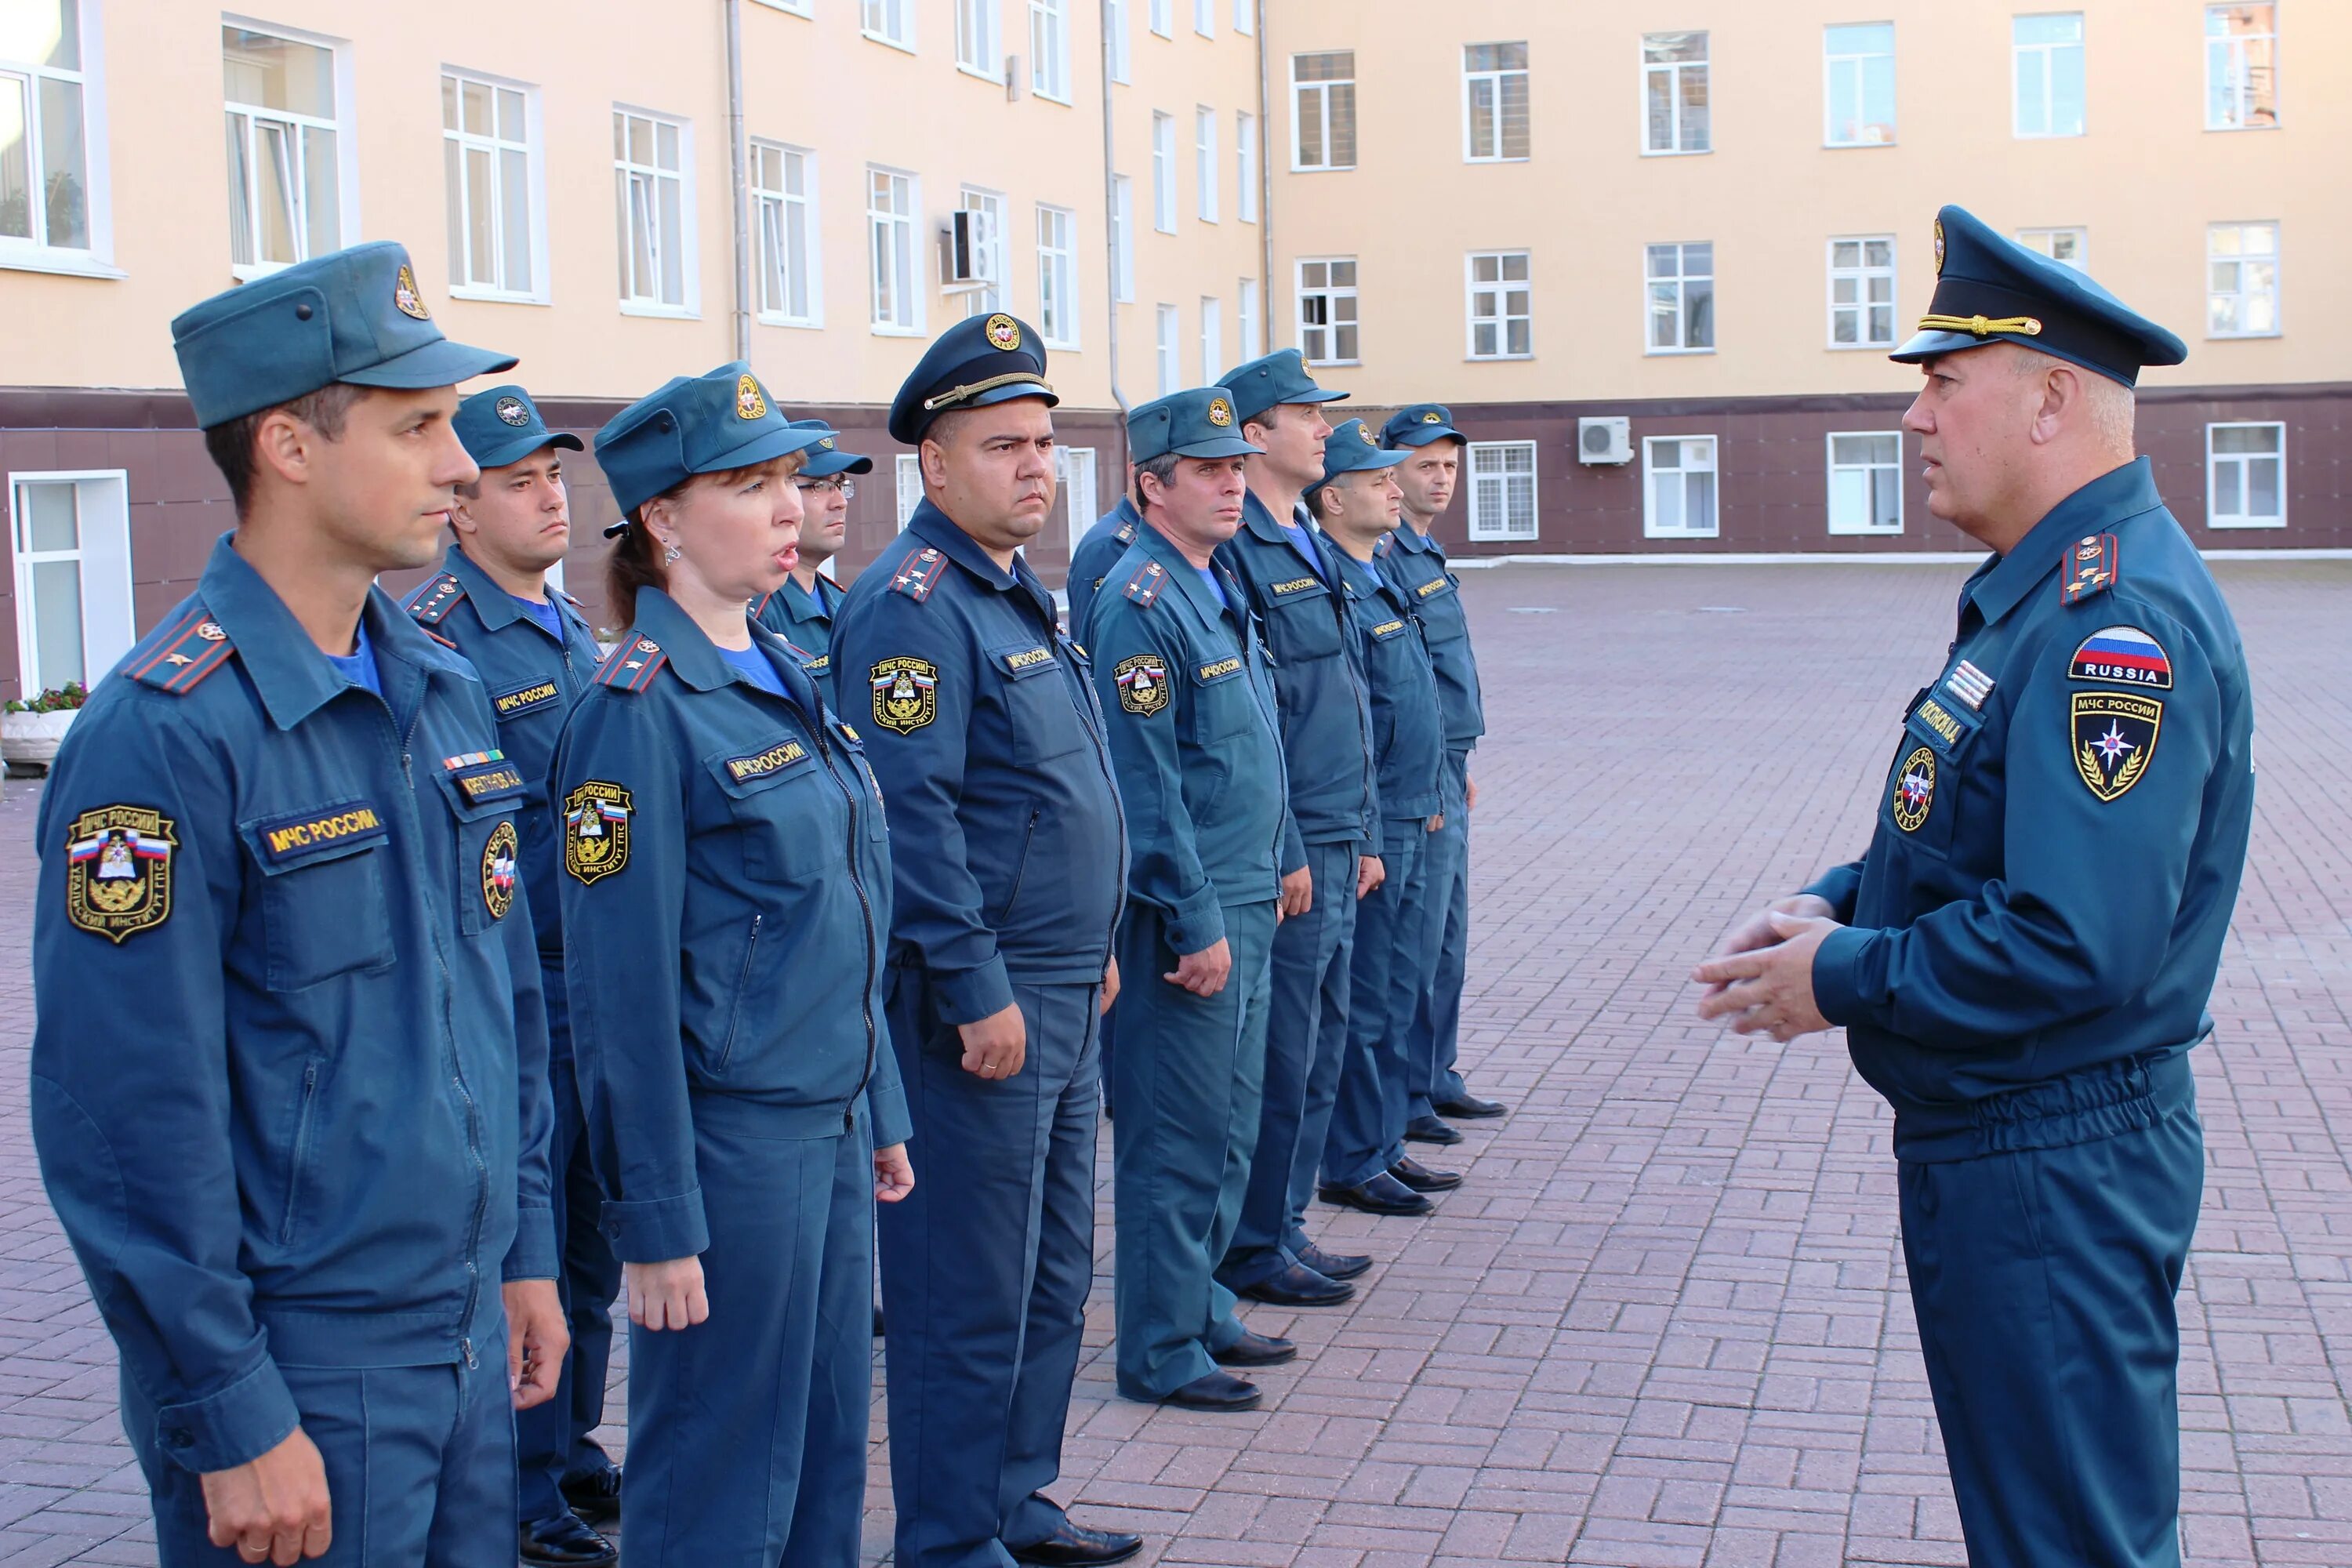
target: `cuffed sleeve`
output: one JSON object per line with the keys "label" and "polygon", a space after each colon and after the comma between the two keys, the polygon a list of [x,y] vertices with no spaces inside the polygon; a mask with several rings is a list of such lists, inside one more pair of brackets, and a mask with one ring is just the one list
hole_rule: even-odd
{"label": "cuffed sleeve", "polygon": [[1856,861],[1830,868],[1801,891],[1804,894],[1821,898],[1832,907],[1832,918],[1843,923],[1852,921],[1861,883],[1864,862]]}
{"label": "cuffed sleeve", "polygon": [[953,971],[928,970],[935,995],[940,999],[941,1017],[950,1024],[972,1023],[994,1015],[1015,1004],[1011,984],[1001,956],[992,956],[986,963],[970,970]]}
{"label": "cuffed sleeve", "polygon": [[696,1188],[668,1197],[635,1201],[605,1199],[601,1208],[600,1226],[616,1257],[624,1262],[641,1263],[665,1262],[702,1253],[710,1243],[700,1192]]}

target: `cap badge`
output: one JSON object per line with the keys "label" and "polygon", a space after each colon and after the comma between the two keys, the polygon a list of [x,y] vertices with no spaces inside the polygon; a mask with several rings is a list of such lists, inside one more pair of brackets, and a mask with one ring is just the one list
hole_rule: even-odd
{"label": "cap badge", "polygon": [[1444,423],[1441,414],[1433,410],[1423,412],[1421,417],[1421,422],[1427,425],[1435,425]]}
{"label": "cap badge", "polygon": [[509,426],[520,427],[529,424],[529,414],[520,398],[511,395],[499,397],[494,406],[494,411],[498,418]]}
{"label": "cap badge", "polygon": [[1378,446],[1377,438],[1367,426],[1359,423],[1357,426],[1357,432],[1360,440],[1367,446]]}
{"label": "cap badge", "polygon": [[735,396],[737,417],[741,420],[750,421],[764,418],[769,412],[769,407],[760,384],[752,374],[746,373],[740,376]]}
{"label": "cap badge", "polygon": [[1213,397],[1208,404],[1205,417],[1210,424],[1221,427],[1230,426],[1233,421],[1232,411],[1226,400],[1221,397]]}
{"label": "cap badge", "polygon": [[819,438],[818,445],[822,449],[834,449],[835,443],[834,437],[826,436]]}
{"label": "cap badge", "polygon": [[1018,322],[1009,315],[1001,312],[989,317],[984,327],[985,336],[992,345],[1000,351],[1010,352],[1019,349],[1022,342],[1022,335]]}
{"label": "cap badge", "polygon": [[1945,263],[1946,252],[1946,238],[1943,226],[1939,217],[1933,223],[1933,253],[1936,275],[1940,277]]}
{"label": "cap badge", "polygon": [[397,270],[394,293],[394,301],[397,309],[406,315],[420,321],[428,320],[429,316],[411,267],[404,262]]}

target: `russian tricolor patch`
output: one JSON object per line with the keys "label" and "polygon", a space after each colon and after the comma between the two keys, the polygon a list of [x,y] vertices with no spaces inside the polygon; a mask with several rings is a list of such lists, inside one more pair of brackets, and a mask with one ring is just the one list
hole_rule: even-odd
{"label": "russian tricolor patch", "polygon": [[2074,679],[2123,684],[2145,689],[2169,689],[2175,685],[2169,658],[2156,638],[2137,626],[2117,626],[2101,629],[2081,644],[2073,657],[2069,673]]}

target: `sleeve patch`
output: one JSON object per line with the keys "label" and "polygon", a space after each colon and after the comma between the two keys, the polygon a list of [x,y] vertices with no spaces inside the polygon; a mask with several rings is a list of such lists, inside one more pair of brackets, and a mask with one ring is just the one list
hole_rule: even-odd
{"label": "sleeve patch", "polygon": [[2167,653],[2156,637],[2137,626],[2114,625],[2095,632],[2076,648],[2068,671],[2073,679],[2129,685],[2152,689],[2170,689],[2174,684],[2173,669]]}
{"label": "sleeve patch", "polygon": [[880,659],[869,668],[872,714],[877,726],[906,736],[937,720],[937,667],[929,661],[908,656]]}
{"label": "sleeve patch", "polygon": [[2095,798],[2110,804],[2129,791],[2145,774],[2158,742],[2164,706],[2160,700],[2134,693],[2108,691],[2074,692],[2071,702],[2071,743],[2078,773]]}
{"label": "sleeve patch", "polygon": [[563,857],[566,872],[585,886],[626,868],[630,841],[629,826],[634,806],[631,792],[617,784],[590,779],[568,794],[564,799]]}
{"label": "sleeve patch", "polygon": [[117,804],[78,815],[67,832],[67,914],[71,925],[120,944],[134,933],[162,925],[172,909],[172,857],[177,846],[173,821],[149,807]]}
{"label": "sleeve patch", "polygon": [[1165,661],[1157,655],[1139,655],[1119,661],[1114,672],[1121,708],[1129,713],[1148,717],[1166,710],[1171,700]]}

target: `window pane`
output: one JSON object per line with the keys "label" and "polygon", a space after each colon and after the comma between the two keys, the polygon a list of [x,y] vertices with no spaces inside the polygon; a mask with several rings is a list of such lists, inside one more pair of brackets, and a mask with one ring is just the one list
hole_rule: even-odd
{"label": "window pane", "polygon": [[2022,135],[2041,135],[2049,133],[2050,127],[2046,99],[2046,56],[2039,51],[2023,51],[2016,57],[2016,96],[2017,110],[2016,133]]}
{"label": "window pane", "polygon": [[681,186],[677,179],[660,179],[660,224],[657,241],[660,250],[661,274],[661,301],[675,306],[684,302],[682,262],[684,226],[681,207]]}
{"label": "window pane", "polygon": [[457,141],[445,138],[445,193],[446,234],[449,249],[448,274],[454,283],[468,283],[476,280],[470,269],[466,246],[467,233],[462,148]]}
{"label": "window pane", "polygon": [[2278,426],[2267,425],[2215,426],[2212,431],[2213,449],[2216,453],[2253,454],[2276,454],[2282,446],[2283,432]]}
{"label": "window pane", "polygon": [[26,512],[26,539],[29,551],[43,552],[79,549],[78,512],[74,486],[67,483],[26,483],[18,490]]}
{"label": "window pane", "polygon": [[305,200],[308,218],[306,255],[322,255],[338,248],[341,243],[336,133],[331,131],[307,127],[303,130]]}
{"label": "window pane", "polygon": [[1330,161],[1334,167],[1352,167],[1356,159],[1355,121],[1355,90],[1353,82],[1333,83],[1327,90],[1330,132]]}
{"label": "window pane", "polygon": [[1529,156],[1528,78],[1523,73],[1504,77],[1501,85],[1501,156],[1511,159],[1523,159]]}
{"label": "window pane", "polygon": [[1654,509],[1656,529],[1662,532],[1684,531],[1683,505],[1684,493],[1677,475],[1661,472],[1653,479]]}
{"label": "window pane", "polygon": [[528,138],[524,95],[516,89],[500,89],[497,90],[498,134],[500,139],[516,143],[527,142]]}
{"label": "window pane", "polygon": [[1679,149],[1683,151],[1706,151],[1710,148],[1707,79],[1707,67],[1701,65],[1685,68],[1679,72],[1681,131]]}
{"label": "window pane", "polygon": [[88,247],[87,186],[83,142],[83,89],[80,84],[47,78],[41,82],[43,178],[47,216],[47,244],[80,249]]}
{"label": "window pane", "polygon": [[1331,282],[1336,286],[1353,288],[1357,281],[1357,263],[1353,260],[1333,260],[1330,267]]}
{"label": "window pane", "polygon": [[1531,354],[1531,322],[1524,317],[1509,321],[1507,324],[1507,353],[1517,355]]}
{"label": "window pane", "polygon": [[1663,70],[1652,70],[1645,73],[1645,146],[1650,152],[1674,151],[1672,72]]}
{"label": "window pane", "polygon": [[1704,61],[1706,57],[1706,34],[1703,32],[1681,32],[1645,35],[1643,40],[1643,59],[1649,63],[1668,63],[1688,61]]}
{"label": "window pane", "polygon": [[677,171],[680,167],[680,137],[677,126],[667,122],[656,122],[657,166],[666,171]]}
{"label": "window pane", "polygon": [[2053,15],[2021,16],[2014,18],[2014,38],[2021,44],[2079,42],[2082,37],[2083,18],[2079,13]]}
{"label": "window pane", "polygon": [[1650,288],[1651,348],[1672,348],[1679,346],[1677,333],[1680,316],[1679,288],[1675,285],[1653,283]]}
{"label": "window pane", "polygon": [[1864,527],[1867,510],[1868,475],[1866,469],[1844,468],[1833,472],[1831,477],[1830,500],[1830,525],[1833,531]]}
{"label": "window pane", "polygon": [[74,561],[36,563],[30,569],[37,679],[45,689],[85,680],[80,595],[80,564]]}
{"label": "window pane", "polygon": [[1712,244],[1701,244],[1686,245],[1682,247],[1683,270],[1686,276],[1712,276]]}
{"label": "window pane", "polygon": [[626,161],[644,166],[651,166],[653,163],[653,126],[651,121],[635,116],[625,116]]}
{"label": "window pane", "polygon": [[529,289],[532,275],[529,192],[526,153],[509,148],[500,152],[500,200],[503,222],[502,288],[519,291]]}
{"label": "window pane", "polygon": [[1707,282],[1686,283],[1685,291],[1686,329],[1685,346],[1695,348],[1712,347],[1712,284]]}
{"label": "window pane", "polygon": [[1490,79],[1475,79],[1468,83],[1468,134],[1470,156],[1483,158],[1496,155],[1494,116],[1494,81]]}
{"label": "window pane", "polygon": [[2252,460],[2246,465],[2249,494],[2247,510],[2250,516],[2270,518],[2281,515],[2280,481],[2282,464],[2278,458],[2263,458]]}
{"label": "window pane", "polygon": [[2242,462],[2231,461],[2214,464],[2212,471],[2214,498],[2213,510],[2218,515],[2233,518],[2244,515],[2243,477],[2245,465]]}
{"label": "window pane", "polygon": [[231,26],[223,28],[225,89],[229,100],[324,119],[335,116],[331,51],[268,34]]}
{"label": "window pane", "polygon": [[457,78],[446,74],[441,78],[442,116],[445,131],[457,131],[459,127],[458,93],[459,84]]}
{"label": "window pane", "polygon": [[487,83],[468,80],[463,84],[461,93],[462,113],[462,128],[469,134],[488,137],[493,133],[492,89]]}
{"label": "window pane", "polygon": [[227,161],[233,264],[242,266],[254,263],[251,215],[248,198],[251,178],[248,158],[247,124],[244,117],[232,112],[226,116]]}
{"label": "window pane", "polygon": [[0,8],[0,59],[71,70],[79,68],[78,17],[75,0],[11,0]]}
{"label": "window pane", "polygon": [[2052,100],[2050,132],[2057,135],[2081,135],[2084,131],[2085,114],[2084,53],[2080,47],[2068,47],[2052,52],[2050,68]]}
{"label": "window pane", "polygon": [[33,238],[29,131],[26,78],[0,75],[0,236],[28,239]]}
{"label": "window pane", "polygon": [[1716,528],[1715,507],[1716,486],[1713,472],[1693,472],[1685,477],[1686,501],[1685,526],[1687,531],[1701,533],[1713,533]]}
{"label": "window pane", "polygon": [[289,126],[258,121],[254,125],[257,217],[259,222],[259,261],[289,264],[299,258],[295,250],[293,147]]}
{"label": "window pane", "polygon": [[499,282],[494,267],[497,221],[493,207],[494,185],[491,156],[487,149],[470,147],[466,150],[467,204],[468,254],[471,258],[470,277],[483,283],[494,286]]}
{"label": "window pane", "polygon": [[1899,475],[1894,468],[1881,467],[1871,473],[1872,507],[1871,519],[1873,527],[1891,531],[1899,531],[1901,523]]}

